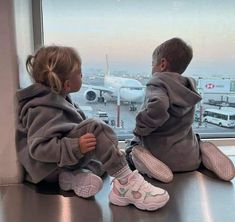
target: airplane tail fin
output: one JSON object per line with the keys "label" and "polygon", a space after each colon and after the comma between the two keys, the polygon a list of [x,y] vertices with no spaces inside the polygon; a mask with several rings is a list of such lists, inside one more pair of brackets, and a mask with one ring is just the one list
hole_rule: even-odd
{"label": "airplane tail fin", "polygon": [[110,74],[109,63],[108,59],[108,55],[106,53],[105,57],[106,55],[106,69],[104,75],[105,76],[109,76]]}

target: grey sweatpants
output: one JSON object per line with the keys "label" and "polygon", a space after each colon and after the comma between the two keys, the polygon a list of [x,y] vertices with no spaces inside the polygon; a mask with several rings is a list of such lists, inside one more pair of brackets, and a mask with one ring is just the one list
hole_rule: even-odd
{"label": "grey sweatpants", "polygon": [[[46,176],[42,179],[45,181],[54,182],[58,180],[58,176],[61,170],[65,169],[70,170],[75,170],[84,168],[88,165],[90,161],[96,159],[102,163],[102,167],[110,176],[114,176],[125,171],[129,168],[124,153],[122,153],[118,147],[118,140],[116,135],[112,129],[106,124],[102,121],[95,118],[91,118],[83,121],[79,124],[66,135],[65,136],[69,138],[78,138],[87,133],[92,133],[96,138],[96,146],[95,150],[87,153],[80,159],[78,159],[76,164],[67,166],[65,165],[61,167],[56,164],[42,165],[43,169],[43,174]],[[28,174],[26,174],[26,181],[34,182]],[[50,168],[47,167],[50,166]]]}
{"label": "grey sweatpants", "polygon": [[67,137],[78,138],[87,133],[93,133],[96,138],[96,147],[93,151],[86,153],[82,159],[78,163],[76,166],[83,166],[87,163],[92,159],[96,159],[101,162],[105,171],[111,176],[117,173],[121,170],[127,165],[125,154],[121,152],[118,146],[118,140],[116,135],[112,129],[107,124],[100,120],[95,118],[91,118],[86,120],[85,120],[78,125],[75,129],[71,131]]}

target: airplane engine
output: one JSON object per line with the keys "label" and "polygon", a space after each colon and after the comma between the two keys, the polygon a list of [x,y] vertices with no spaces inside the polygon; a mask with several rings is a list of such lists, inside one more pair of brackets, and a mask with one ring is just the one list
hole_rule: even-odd
{"label": "airplane engine", "polygon": [[90,89],[89,89],[85,91],[84,94],[86,100],[88,101],[92,101],[96,100],[97,96],[96,92],[94,90]]}

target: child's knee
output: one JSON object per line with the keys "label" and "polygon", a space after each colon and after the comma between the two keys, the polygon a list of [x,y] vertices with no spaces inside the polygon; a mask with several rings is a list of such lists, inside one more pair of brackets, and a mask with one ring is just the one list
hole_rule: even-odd
{"label": "child's knee", "polygon": [[90,127],[89,128],[91,133],[95,131],[95,132],[101,130],[107,132],[109,134],[115,134],[111,127],[101,120],[97,118],[92,118],[90,123]]}
{"label": "child's knee", "polygon": [[90,119],[93,124],[102,125],[103,126],[104,125],[108,125],[106,123],[99,119],[94,117],[95,118],[92,118]]}

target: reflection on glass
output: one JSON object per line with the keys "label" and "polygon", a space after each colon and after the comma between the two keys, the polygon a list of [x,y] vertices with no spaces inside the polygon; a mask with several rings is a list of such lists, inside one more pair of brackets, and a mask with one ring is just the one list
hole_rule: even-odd
{"label": "reflection on glass", "polygon": [[[176,36],[182,38],[187,42],[192,45],[194,52],[193,60],[183,75],[193,77],[197,82],[197,87],[203,98],[196,108],[194,126],[195,131],[211,136],[220,134],[227,135],[233,134],[232,121],[235,111],[235,68],[234,64],[235,58],[235,29],[233,25],[235,21],[235,1],[230,0],[218,1],[168,1],[163,2],[155,1],[137,1],[133,0],[117,1],[113,0],[87,1],[83,0],[73,1],[59,1],[55,4],[51,1],[43,0],[44,41],[46,45],[53,44],[67,45],[74,47],[80,52],[83,62],[83,78],[84,86],[81,91],[72,95],[75,101],[85,109],[88,117],[94,116],[103,119],[115,129],[120,137],[131,136],[135,123],[135,116],[144,98],[144,87],[151,74],[152,52],[159,43]],[[208,109],[221,110],[232,113],[226,118],[231,118],[220,124],[205,118]]]}

